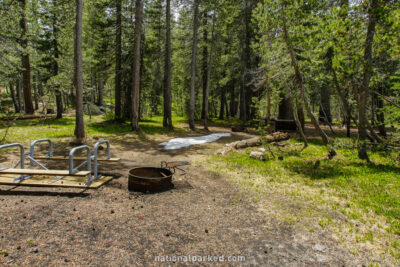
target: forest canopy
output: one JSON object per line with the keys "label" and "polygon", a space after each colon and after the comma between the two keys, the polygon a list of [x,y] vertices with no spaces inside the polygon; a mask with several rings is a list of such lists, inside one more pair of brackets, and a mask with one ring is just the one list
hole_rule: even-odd
{"label": "forest canopy", "polygon": [[79,140],[85,137],[83,113],[104,112],[108,118],[120,122],[130,121],[133,130],[139,131],[141,118],[158,115],[164,115],[163,127],[172,128],[172,113],[187,117],[191,130],[199,120],[206,130],[210,119],[237,118],[242,125],[265,123],[269,124],[273,119],[294,120],[307,145],[306,137],[301,132],[305,122],[311,122],[327,147],[331,156],[337,154],[330,145],[332,141],[320,126],[338,124],[346,127],[348,137],[355,126],[359,143],[359,158],[368,159],[365,142],[390,144],[388,128],[395,131],[400,129],[400,73],[399,69],[400,35],[400,11],[398,1],[374,0],[357,1],[343,0],[302,1],[298,0],[107,0],[77,1],[57,0],[1,0],[0,5],[0,85],[3,100],[10,98],[12,102],[10,106],[2,105],[1,112],[11,114],[56,113],[59,119],[69,110],[76,110],[77,123],[75,134]]}

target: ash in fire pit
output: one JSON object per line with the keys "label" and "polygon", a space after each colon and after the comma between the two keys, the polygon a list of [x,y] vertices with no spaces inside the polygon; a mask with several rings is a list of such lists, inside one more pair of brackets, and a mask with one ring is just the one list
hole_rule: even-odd
{"label": "ash in fire pit", "polygon": [[150,192],[158,192],[167,190],[174,187],[172,180],[172,172],[169,170],[164,168],[148,167],[140,167],[129,170],[128,187],[129,191]]}

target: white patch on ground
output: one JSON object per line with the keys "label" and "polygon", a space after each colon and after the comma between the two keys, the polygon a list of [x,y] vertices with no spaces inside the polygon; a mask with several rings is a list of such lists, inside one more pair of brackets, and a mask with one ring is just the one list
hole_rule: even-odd
{"label": "white patch on ground", "polygon": [[166,150],[173,150],[200,144],[208,143],[217,141],[218,140],[223,137],[229,137],[232,135],[229,133],[215,133],[210,135],[194,137],[179,138],[171,139],[170,141],[161,143],[160,145],[164,146],[165,151]]}

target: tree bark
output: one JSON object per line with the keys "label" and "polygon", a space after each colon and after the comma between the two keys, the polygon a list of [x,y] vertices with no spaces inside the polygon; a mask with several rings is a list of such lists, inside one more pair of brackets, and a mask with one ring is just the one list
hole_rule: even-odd
{"label": "tree bark", "polygon": [[195,113],[195,93],[196,79],[196,75],[197,43],[198,21],[199,0],[194,0],[193,9],[193,40],[192,49],[191,70],[191,77],[190,92],[189,113],[189,128],[192,130],[196,129],[195,128],[195,123],[194,119]]}
{"label": "tree bark", "polygon": [[267,107],[267,111],[266,118],[267,124],[269,124],[271,119],[271,90],[269,81],[269,77],[266,71],[265,73],[265,85],[266,89]]}
{"label": "tree bark", "polygon": [[332,122],[331,107],[330,103],[331,95],[331,91],[329,85],[325,84],[322,86],[320,90],[320,94],[321,102],[319,110],[319,120],[327,124],[331,124]]}
{"label": "tree bark", "polygon": [[234,81],[229,83],[230,85],[230,109],[229,107],[230,113],[229,112],[231,118],[235,117],[237,112],[236,107],[237,105],[235,95],[235,83]]}
{"label": "tree bark", "polygon": [[[212,32],[209,57],[207,65],[207,69],[206,86],[204,94],[205,94],[204,109],[204,129],[208,131],[208,126],[209,106],[209,100],[210,84],[212,68],[213,53],[214,47],[214,41],[215,21],[216,11],[214,10],[213,18],[212,23]],[[225,102],[221,102],[221,106],[223,106]]]}
{"label": "tree bark", "polygon": [[132,92],[130,84],[131,84],[131,80],[129,86],[127,83],[125,90],[124,90],[125,92],[123,114],[123,120],[131,120],[132,116]]}
{"label": "tree bark", "polygon": [[220,104],[219,119],[223,120],[225,116],[226,99],[226,89],[225,87],[221,87],[220,96]]}
{"label": "tree bark", "polygon": [[[52,14],[53,18],[53,22],[52,20],[53,26],[53,42],[52,42],[54,53],[53,72],[53,76],[57,76],[59,71],[58,60],[59,57],[58,42],[57,38],[58,34],[57,22],[57,18],[55,13]],[[62,93],[60,90],[59,86],[56,86],[55,91],[56,101],[57,113],[56,118],[58,119],[62,118],[62,116],[64,109],[62,99]],[[54,0],[53,4],[55,9],[56,2]]]}
{"label": "tree bark", "polygon": [[141,68],[140,64],[141,58],[140,56],[141,52],[141,32],[142,24],[143,4],[142,0],[136,0],[135,22],[134,43],[134,58],[132,74],[132,88],[131,86],[132,94],[132,127],[132,131],[140,131],[139,124],[139,120],[140,114],[139,116],[140,94],[140,74]]}
{"label": "tree bark", "polygon": [[19,76],[16,81],[16,90],[17,98],[18,108],[19,106],[18,110],[20,110],[17,112],[21,112],[23,108],[22,106],[23,102],[22,104],[21,93],[22,95],[21,88],[21,80]]}
{"label": "tree bark", "polygon": [[82,18],[83,4],[83,0],[76,0],[76,21],[75,25],[74,64],[74,68],[75,72],[74,75],[75,79],[76,97],[76,116],[75,135],[77,143],[82,144],[85,140],[85,133],[83,115],[83,80],[82,55]]}
{"label": "tree bark", "polygon": [[349,137],[350,137],[351,133],[351,121],[352,117],[351,112],[351,107],[348,102],[345,96],[340,87],[337,77],[335,69],[332,66],[331,70],[333,75],[333,79],[336,90],[343,105],[345,113],[344,115],[346,124],[346,136]]}
{"label": "tree bark", "polygon": [[38,76],[38,92],[41,97],[45,96],[44,95],[43,87],[41,78],[41,74],[39,70],[37,74]]}
{"label": "tree bark", "polygon": [[38,85],[37,80],[35,81],[36,76],[34,75],[33,74],[33,79],[32,90],[34,102],[34,109],[37,110],[39,109],[38,104]]}
{"label": "tree bark", "polygon": [[374,35],[375,31],[376,21],[376,14],[375,14],[378,3],[378,0],[371,0],[371,4],[369,10],[369,14],[367,32],[365,43],[364,54],[364,73],[361,87],[359,89],[358,114],[358,137],[360,144],[358,150],[358,155],[360,159],[369,160],[366,148],[365,141],[367,137],[367,119],[366,115],[367,95],[369,89],[369,85],[373,70],[372,69],[372,48]]}
{"label": "tree bark", "polygon": [[97,105],[102,107],[103,106],[104,92],[104,82],[102,78],[99,78],[98,91],[98,98]]}
{"label": "tree bark", "polygon": [[[383,110],[384,105],[383,100],[381,96],[377,95],[376,97],[377,111],[376,117],[379,131],[380,135],[384,137],[387,137],[387,134],[385,124],[385,118]],[[384,87],[380,85],[379,89],[379,93],[380,95],[384,95],[385,93]]]}
{"label": "tree bark", "polygon": [[22,60],[23,87],[24,95],[24,106],[26,114],[33,114],[34,112],[31,87],[31,81],[30,62],[29,55],[26,51],[28,44],[28,40],[26,34],[26,15],[25,17],[26,4],[25,0],[19,0],[20,5],[21,9],[21,14],[20,25],[22,32],[20,39],[20,42],[23,50],[21,58]]}
{"label": "tree bark", "polygon": [[121,112],[121,76],[122,72],[121,65],[121,58],[122,50],[121,46],[122,38],[121,7],[121,1],[123,0],[116,0],[116,17],[117,15],[116,22],[116,44],[115,51],[116,55],[115,78],[115,118],[118,122],[122,119]]}
{"label": "tree bark", "polygon": [[[303,83],[303,79],[298,66],[295,56],[294,50],[292,46],[287,28],[286,21],[285,10],[283,10],[282,17],[284,38],[288,51],[290,55],[292,65],[294,69],[296,81],[298,85],[300,91],[300,95],[302,99],[308,115],[311,119],[314,126],[320,135],[324,144],[328,146],[330,144],[330,140],[326,134],[321,128],[311,109],[310,109],[308,97],[306,95],[305,89]],[[329,153],[331,157],[335,156],[337,153],[333,148],[329,148]]]}
{"label": "tree bark", "polygon": [[19,113],[20,111],[20,110],[16,96],[14,88],[14,84],[11,80],[9,84],[10,90],[10,92],[14,107],[15,113]]}
{"label": "tree bark", "polygon": [[57,113],[56,118],[58,119],[62,118],[63,110],[64,108],[62,98],[62,93],[58,90],[55,92],[56,96],[56,101]]}
{"label": "tree bark", "polygon": [[205,105],[208,100],[206,97],[207,84],[208,72],[208,32],[207,28],[208,24],[208,16],[207,11],[204,12],[203,21],[203,28],[204,26],[203,35],[203,46],[202,65],[203,85],[202,114],[201,118],[204,119],[205,109]]}
{"label": "tree bark", "polygon": [[166,10],[166,30],[165,59],[164,82],[164,111],[163,126],[169,128],[173,128],[172,119],[172,109],[171,104],[172,106],[171,85],[171,23],[170,4],[170,0],[165,0],[167,1]]}
{"label": "tree bark", "polygon": [[304,147],[305,149],[308,145],[308,141],[304,133],[303,126],[299,117],[299,110],[301,110],[304,108],[300,106],[299,107],[298,103],[295,103],[295,101],[293,98],[291,92],[290,95],[290,101],[293,107],[292,111],[293,113],[293,117],[295,121],[297,128],[298,131],[304,142]]}

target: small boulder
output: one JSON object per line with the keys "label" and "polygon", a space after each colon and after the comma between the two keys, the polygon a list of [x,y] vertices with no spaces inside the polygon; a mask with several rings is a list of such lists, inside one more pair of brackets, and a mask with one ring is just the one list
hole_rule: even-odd
{"label": "small boulder", "polygon": [[256,159],[264,161],[266,160],[264,153],[257,151],[252,151],[250,155],[250,157]]}
{"label": "small boulder", "polygon": [[88,102],[89,103],[85,103],[83,107],[83,111],[85,115],[101,115],[102,113],[102,112],[99,108],[99,107],[92,103]]}

